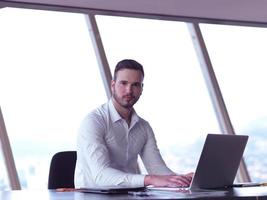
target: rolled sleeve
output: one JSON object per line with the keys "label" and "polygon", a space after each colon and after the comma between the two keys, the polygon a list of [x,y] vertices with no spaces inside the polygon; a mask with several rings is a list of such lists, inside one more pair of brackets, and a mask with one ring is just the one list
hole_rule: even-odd
{"label": "rolled sleeve", "polygon": [[131,182],[133,187],[145,186],[144,185],[144,183],[145,175],[133,175],[132,178],[133,179],[129,182]]}

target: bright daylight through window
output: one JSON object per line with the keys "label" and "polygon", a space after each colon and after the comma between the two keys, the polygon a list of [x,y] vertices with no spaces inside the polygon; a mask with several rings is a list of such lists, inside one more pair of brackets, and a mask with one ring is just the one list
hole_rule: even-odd
{"label": "bright daylight through window", "polygon": [[229,112],[236,134],[246,134],[250,136],[244,156],[252,181],[257,181],[261,182],[266,181],[267,177],[266,161],[267,153],[265,146],[267,142],[267,109],[266,104],[267,100],[266,89],[267,81],[266,77],[267,71],[266,67],[267,65],[266,57],[267,47],[267,28],[244,27],[220,25],[214,25],[202,24],[201,28],[214,68],[217,77],[224,97],[225,102]]}
{"label": "bright daylight through window", "polygon": [[[106,101],[106,97],[95,55],[84,15],[80,14],[9,8],[0,9],[0,56],[0,103],[13,152],[22,188],[47,188],[48,172],[51,156],[58,151],[76,149],[76,134],[82,118],[93,108]],[[0,184],[1,189],[8,189],[7,181],[5,181],[1,171]]]}

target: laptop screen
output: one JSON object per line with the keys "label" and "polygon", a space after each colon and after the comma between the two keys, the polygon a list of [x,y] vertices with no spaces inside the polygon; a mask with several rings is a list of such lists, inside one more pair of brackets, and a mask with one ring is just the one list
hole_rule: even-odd
{"label": "laptop screen", "polygon": [[237,135],[215,134],[208,134],[205,141],[199,160],[190,188],[193,189],[202,189],[221,188],[229,186],[232,186],[241,160],[243,155],[244,150],[248,140],[248,136],[244,135]]}

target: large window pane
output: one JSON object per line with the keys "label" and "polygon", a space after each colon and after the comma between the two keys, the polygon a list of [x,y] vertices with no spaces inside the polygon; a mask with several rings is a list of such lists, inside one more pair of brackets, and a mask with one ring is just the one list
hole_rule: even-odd
{"label": "large window pane", "polygon": [[265,146],[267,142],[267,109],[266,104],[267,100],[266,89],[267,81],[266,77],[267,71],[266,65],[267,65],[266,55],[267,49],[267,28],[246,27],[219,25],[214,25],[202,24],[201,27],[214,68],[217,76],[236,134],[246,134],[250,136],[248,144],[245,153],[245,160],[250,174],[253,181],[265,181],[267,178],[267,159],[266,161],[267,153]]}
{"label": "large window pane", "polygon": [[108,60],[113,71],[116,63],[120,60],[126,58],[130,58],[135,59],[143,64],[145,70],[144,91],[141,98],[136,107],[137,112],[143,117],[150,122],[157,138],[160,149],[165,160],[172,169],[177,172],[187,172],[195,169],[199,154],[201,150],[206,134],[211,132],[218,133],[219,129],[199,65],[186,24],[177,22],[154,20],[104,16],[97,16],[97,21]]}
{"label": "large window pane", "polygon": [[8,179],[7,175],[7,171],[5,170],[6,168],[4,161],[3,155],[0,149],[0,167],[1,171],[0,176],[0,191],[7,190],[11,189],[10,188]]}
{"label": "large window pane", "polygon": [[21,183],[23,188],[47,188],[49,162],[53,154],[58,151],[75,149],[77,130],[82,118],[93,108],[106,101],[106,96],[96,61],[84,15],[72,13],[55,12],[21,9],[8,8],[0,10],[0,80],[0,103],[5,121]]}

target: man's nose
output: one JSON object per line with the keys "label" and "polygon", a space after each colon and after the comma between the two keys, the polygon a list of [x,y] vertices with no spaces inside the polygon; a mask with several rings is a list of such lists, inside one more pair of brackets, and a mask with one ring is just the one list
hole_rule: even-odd
{"label": "man's nose", "polygon": [[133,88],[131,84],[127,84],[126,89],[127,93],[133,92],[132,91]]}

